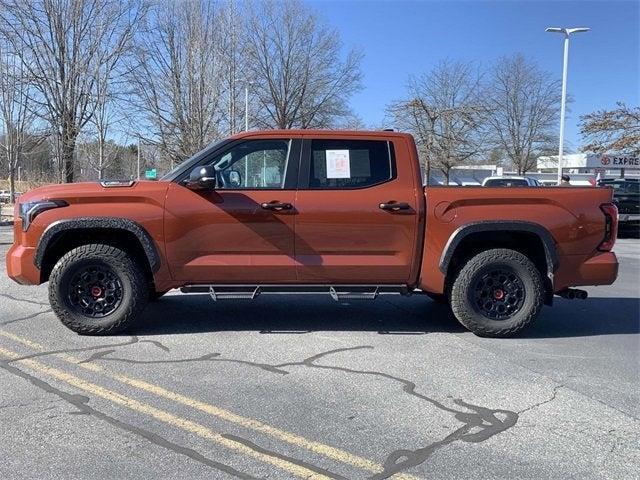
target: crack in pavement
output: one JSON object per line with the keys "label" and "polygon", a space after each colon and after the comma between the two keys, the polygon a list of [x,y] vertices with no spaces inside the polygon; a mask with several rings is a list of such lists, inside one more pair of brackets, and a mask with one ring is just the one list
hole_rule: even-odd
{"label": "crack in pavement", "polygon": [[36,305],[45,306],[49,306],[49,302],[40,302],[23,298],[12,296],[14,295],[4,293],[0,293],[0,297],[6,298],[10,300]]}
{"label": "crack in pavement", "polygon": [[442,439],[415,450],[400,449],[390,453],[383,464],[383,471],[370,477],[371,480],[379,480],[424,463],[435,451],[451,443],[458,441],[476,443],[484,441],[514,426],[517,422],[520,414],[554,400],[559,386],[555,389],[551,398],[529,407],[519,412],[500,409],[491,409],[465,402],[461,399],[453,399],[453,403],[462,409],[448,406],[437,400],[416,391],[416,384],[406,379],[386,373],[372,370],[359,370],[338,366],[322,365],[315,363],[328,356],[343,352],[362,350],[372,350],[373,346],[365,345],[340,348],[318,353],[297,362],[288,362],[277,364],[268,364],[228,358],[219,358],[221,354],[214,352],[191,358],[160,360],[142,360],[113,357],[109,356],[116,352],[116,348],[143,342],[149,342],[168,353],[168,348],[159,342],[150,340],[139,340],[137,336],[132,336],[130,340],[119,344],[101,345],[90,347],[42,352],[9,360],[13,362],[38,356],[85,351],[100,350],[78,363],[92,362],[97,360],[119,362],[131,364],[173,364],[199,362],[227,362],[253,366],[269,372],[284,375],[291,373],[286,367],[303,367],[338,371],[349,374],[375,376],[401,384],[403,392],[426,402],[443,411],[449,412],[464,425]]}
{"label": "crack in pavement", "polygon": [[108,344],[104,344],[86,347],[82,347],[65,349],[53,350],[38,352],[10,359],[8,362],[18,362],[22,360],[31,359],[39,357],[61,354],[69,354],[75,352],[82,352],[103,349],[108,349],[114,347],[121,347],[141,343],[149,343],[157,347],[166,352],[170,352],[170,349],[160,342],[153,340],[140,339],[134,335],[127,341],[122,343]]}
{"label": "crack in pavement", "polygon": [[453,399],[453,402],[465,410],[449,407],[436,400],[416,391],[416,384],[408,380],[382,372],[366,370],[357,370],[339,366],[318,365],[316,362],[323,358],[337,353],[360,350],[373,349],[372,345],[339,348],[319,353],[297,362],[288,362],[274,365],[233,359],[221,359],[219,353],[209,353],[199,357],[174,360],[137,360],[109,357],[115,350],[97,352],[83,362],[98,360],[114,361],[135,364],[156,364],[214,361],[225,361],[250,365],[273,373],[286,374],[291,373],[284,367],[304,367],[339,371],[346,373],[381,377],[401,384],[403,392],[429,403],[439,409],[453,414],[463,425],[443,439],[414,450],[400,449],[389,454],[383,465],[383,471],[370,477],[371,480],[384,479],[409,468],[422,464],[437,450],[451,443],[458,441],[478,443],[509,429],[516,424],[519,416],[517,412],[499,409],[491,409],[471,404],[459,399]]}
{"label": "crack in pavement", "polygon": [[216,352],[212,353],[208,353],[198,357],[177,359],[161,360],[141,360],[108,356],[117,351],[113,349],[94,353],[86,359],[78,362],[78,364],[91,362],[95,360],[100,360],[132,364],[144,365],[161,364],[176,364],[185,363],[208,362],[221,362],[242,364],[257,367],[270,372],[284,375],[290,373],[286,371],[268,364],[259,363],[241,360],[222,358],[218,358],[221,354]]}
{"label": "crack in pavement", "polygon": [[551,397],[547,399],[532,405],[522,410],[518,411],[518,414],[521,415],[526,412],[534,409],[551,402],[555,400],[559,389],[564,388],[564,384],[558,384],[553,387],[553,389]]}
{"label": "crack in pavement", "polygon": [[456,441],[479,443],[510,428],[515,425],[518,419],[518,413],[513,411],[498,409],[490,409],[465,402],[461,399],[453,399],[454,403],[467,410],[460,410],[446,406],[440,402],[423,394],[416,392],[416,385],[411,381],[382,372],[363,370],[358,370],[342,367],[319,365],[314,362],[326,356],[341,352],[375,348],[371,346],[356,346],[336,349],[316,354],[301,361],[275,365],[276,367],[295,366],[334,370],[348,373],[380,377],[401,383],[404,392],[427,402],[440,409],[454,414],[454,418],[465,424],[443,439],[420,448],[414,450],[400,449],[389,454],[383,464],[384,470],[368,478],[376,480],[387,478],[408,468],[414,467],[423,463],[438,449]]}
{"label": "crack in pavement", "polygon": [[30,314],[26,316],[1,322],[0,321],[0,326],[4,326],[21,321],[32,319],[40,315],[52,312],[52,310],[51,309],[47,309],[42,311]]}
{"label": "crack in pavement", "polygon": [[56,396],[78,409],[75,413],[91,415],[117,428],[134,434],[145,439],[154,444],[190,458],[209,467],[219,470],[235,477],[247,480],[257,480],[257,478],[239,471],[227,465],[208,458],[192,449],[170,441],[159,435],[143,428],[135,426],[112,417],[88,405],[89,397],[77,394],[71,394],[57,388],[47,382],[36,377],[12,365],[7,360],[0,360],[0,367],[9,373],[26,380],[38,388]]}
{"label": "crack in pavement", "polygon": [[[571,387],[565,380],[562,386],[569,391],[588,398],[629,418],[636,422],[640,422],[640,417],[639,417],[616,406],[610,404],[605,401],[575,387]],[[562,383],[559,379],[544,371],[538,370],[530,365],[520,362],[510,357],[509,361],[510,363],[538,376],[545,378],[556,384]],[[492,356],[499,358],[503,358],[496,352],[479,343],[475,343],[469,340],[463,335],[456,335],[456,338],[474,347],[482,350]]]}
{"label": "crack in pavement", "polygon": [[[0,410],[8,409],[13,408],[32,407],[36,406],[41,403],[41,399],[35,399],[33,400],[28,402],[4,404],[0,405]],[[43,405],[47,405],[49,403],[53,403],[58,401],[60,400],[55,400],[57,401],[48,401]],[[44,410],[40,410],[38,411],[42,411]]]}

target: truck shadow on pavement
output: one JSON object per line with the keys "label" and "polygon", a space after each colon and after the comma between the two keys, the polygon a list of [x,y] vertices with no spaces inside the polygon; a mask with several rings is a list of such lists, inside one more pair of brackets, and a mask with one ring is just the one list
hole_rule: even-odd
{"label": "truck shadow on pavement", "polygon": [[149,305],[141,319],[130,333],[138,335],[173,334],[224,331],[257,331],[264,334],[304,334],[319,331],[360,331],[391,335],[421,335],[434,332],[463,333],[464,329],[453,317],[446,306],[437,304],[425,298],[412,298],[410,303],[398,301],[392,303],[384,298],[373,301],[360,300],[338,303],[324,296],[288,297],[266,297],[253,300],[223,300],[215,303],[206,295],[165,296],[156,303]]}
{"label": "truck shadow on pavement", "polygon": [[[223,331],[257,331],[264,334],[303,334],[319,331],[360,331],[391,335],[418,335],[438,332],[461,333],[467,331],[456,320],[448,308],[421,296],[405,299],[365,301],[335,302],[325,297],[266,297],[253,300],[226,300],[214,302],[206,295],[169,295],[148,307],[142,318],[131,333],[142,335],[186,334],[191,333]],[[640,333],[640,299],[595,297],[580,301],[572,301],[556,298],[553,307],[544,307],[540,316],[533,326],[520,333],[518,338],[556,338]]]}

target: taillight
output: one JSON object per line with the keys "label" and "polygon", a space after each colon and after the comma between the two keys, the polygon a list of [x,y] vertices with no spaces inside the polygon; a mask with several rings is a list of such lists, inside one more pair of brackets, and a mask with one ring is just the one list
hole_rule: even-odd
{"label": "taillight", "polygon": [[604,213],[605,219],[605,234],[603,240],[598,246],[598,250],[603,251],[611,251],[615,243],[618,231],[618,210],[616,205],[612,203],[608,203],[600,205],[600,210]]}

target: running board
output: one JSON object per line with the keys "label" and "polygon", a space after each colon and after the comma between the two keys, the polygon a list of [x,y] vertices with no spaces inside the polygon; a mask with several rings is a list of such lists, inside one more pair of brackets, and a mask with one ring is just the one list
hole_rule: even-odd
{"label": "running board", "polygon": [[372,300],[381,295],[411,295],[412,291],[405,285],[187,285],[180,289],[182,293],[208,293],[214,301],[226,299],[254,299],[260,295],[318,295],[327,294],[336,301],[352,299],[365,299]]}

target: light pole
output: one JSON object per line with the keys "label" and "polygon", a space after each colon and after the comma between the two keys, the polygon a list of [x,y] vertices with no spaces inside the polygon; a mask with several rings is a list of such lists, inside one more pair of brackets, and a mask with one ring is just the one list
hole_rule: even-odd
{"label": "light pole", "polygon": [[247,82],[245,82],[245,131],[248,131],[249,127],[248,113],[249,111],[249,86],[251,86],[255,83],[251,81]]}
{"label": "light pole", "polygon": [[248,131],[248,85],[249,84],[245,85],[245,131]]}
{"label": "light pole", "polygon": [[137,179],[139,182],[141,175],[140,171],[141,163],[141,139],[142,138],[138,137],[137,160]]}
{"label": "light pole", "polygon": [[[249,110],[249,86],[254,84],[252,82],[244,81],[245,85],[245,110],[244,114],[245,118],[245,133],[249,128],[249,118],[248,114]],[[244,176],[245,186],[249,185],[248,184],[248,156],[245,159],[245,178]]]}
{"label": "light pole", "polygon": [[560,33],[564,34],[564,45],[563,68],[562,90],[561,101],[559,150],[558,157],[558,163],[557,182],[559,186],[561,182],[563,155],[564,131],[565,117],[567,78],[569,44],[569,36],[573,33],[587,32],[590,28],[583,27],[571,28],[549,27],[545,32]]}

